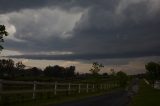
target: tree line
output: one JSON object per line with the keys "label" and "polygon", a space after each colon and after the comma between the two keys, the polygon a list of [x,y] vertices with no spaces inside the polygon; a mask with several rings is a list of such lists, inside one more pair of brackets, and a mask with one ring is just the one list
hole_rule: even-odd
{"label": "tree line", "polygon": [[101,83],[101,80],[108,79],[119,81],[119,84],[120,82],[121,86],[125,86],[127,84],[128,78],[127,74],[121,71],[117,72],[117,73],[113,71],[112,72],[111,74],[106,73],[100,74],[98,73],[102,67],[103,66],[104,68],[104,66],[96,62],[94,62],[90,70],[88,70],[92,73],[86,73],[80,74],[75,72],[76,68],[75,66],[64,67],[62,66],[56,65],[52,66],[48,66],[43,69],[38,68],[36,67],[26,68],[26,67],[22,62],[18,62],[16,63],[11,59],[1,59],[0,62],[0,78],[4,79],[5,78],[9,78],[13,79],[18,78],[22,78],[22,81],[25,77],[26,78],[30,80],[33,78],[40,78],[40,80],[46,80],[49,78],[54,78],[63,79],[61,80],[68,78],[66,79],[76,80],[74,81],[79,80],[90,81],[92,82],[97,81],[95,82],[100,81]]}
{"label": "tree line", "polygon": [[26,67],[22,62],[18,62],[16,63],[11,59],[1,59],[0,62],[0,76],[1,78],[4,77],[32,77],[44,76],[49,77],[57,77],[61,78],[68,77],[74,77],[75,73],[75,66],[63,67],[58,65],[52,66],[48,66],[43,70],[39,68],[35,67],[27,68]]}

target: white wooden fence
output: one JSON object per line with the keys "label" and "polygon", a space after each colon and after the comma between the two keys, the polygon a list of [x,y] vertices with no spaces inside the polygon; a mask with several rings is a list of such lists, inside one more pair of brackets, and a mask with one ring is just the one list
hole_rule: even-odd
{"label": "white wooden fence", "polygon": [[[43,92],[53,92],[54,95],[58,95],[59,92],[67,92],[69,96],[73,91],[77,93],[81,93],[84,92],[88,93],[89,92],[93,92],[103,90],[105,90],[117,87],[120,85],[116,83],[105,83],[97,84],[81,83],[66,83],[50,82],[39,82],[35,81],[31,82],[25,81],[17,81],[1,80],[0,78],[0,100],[2,96],[2,95],[9,94],[19,94],[28,93],[32,93],[32,99],[35,99],[36,97],[36,93]],[[21,87],[22,85],[26,85],[27,87],[27,85],[31,87],[31,89],[14,89],[6,90],[5,87],[7,83],[8,88],[13,85],[15,85]],[[38,86],[49,86],[48,88],[40,89],[39,90]]]}

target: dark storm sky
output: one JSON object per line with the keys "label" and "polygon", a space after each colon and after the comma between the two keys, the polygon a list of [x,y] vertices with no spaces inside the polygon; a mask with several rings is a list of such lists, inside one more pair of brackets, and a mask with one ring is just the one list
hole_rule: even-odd
{"label": "dark storm sky", "polygon": [[[22,57],[26,56],[26,58],[53,59],[91,59],[114,58],[132,58],[148,56],[160,56],[160,0],[0,0],[0,23],[5,24],[8,28],[8,32],[10,33],[10,37],[6,39],[4,46],[7,50],[16,51],[22,54],[24,56],[17,56]],[[55,56],[54,53],[62,53],[64,56]],[[34,56],[36,53],[36,57]]]}

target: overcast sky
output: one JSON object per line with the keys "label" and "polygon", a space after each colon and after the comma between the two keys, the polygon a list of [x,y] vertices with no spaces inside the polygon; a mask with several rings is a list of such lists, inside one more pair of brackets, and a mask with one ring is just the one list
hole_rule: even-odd
{"label": "overcast sky", "polygon": [[[111,68],[110,65],[117,65],[121,68],[128,71],[128,73],[134,70],[137,72],[144,72],[144,64],[149,61],[158,61],[160,54],[160,0],[31,0],[0,0],[0,24],[6,25],[9,36],[5,39],[4,48],[5,48],[1,55],[12,55],[13,58],[18,59],[24,58],[29,60],[28,64],[36,65],[32,61],[43,62],[39,60],[43,60],[51,62],[56,60],[60,60],[60,65],[70,61],[70,63],[75,62],[79,64],[77,66],[79,70],[83,67],[83,70],[88,69],[88,65],[95,61],[99,61],[106,65],[106,69]],[[83,63],[85,65],[80,67]]]}

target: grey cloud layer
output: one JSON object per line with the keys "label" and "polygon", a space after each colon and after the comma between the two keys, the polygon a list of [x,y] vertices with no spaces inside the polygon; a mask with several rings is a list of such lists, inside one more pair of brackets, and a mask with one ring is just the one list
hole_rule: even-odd
{"label": "grey cloud layer", "polygon": [[[6,40],[5,46],[6,48],[20,51],[24,53],[31,52],[37,52],[44,51],[48,52],[53,51],[70,51],[76,54],[73,56],[67,56],[67,58],[83,58],[81,59],[88,58],[90,59],[95,58],[119,58],[149,56],[159,56],[160,54],[160,17],[160,2],[157,0],[97,0],[45,0],[40,1],[36,0],[31,3],[31,2],[23,0],[23,2],[19,0],[15,0],[12,5],[9,4],[5,7],[2,6],[1,13],[8,15],[10,23],[14,25],[18,29],[14,36],[18,39],[24,40],[26,42],[18,42],[10,40]],[[63,22],[61,24],[61,20],[56,24],[57,20],[58,21],[55,16],[59,16],[58,18],[65,17]],[[38,14],[37,24],[35,24],[33,15]],[[73,23],[70,29],[67,29],[68,27],[63,28],[60,26],[66,26],[71,25],[68,23]],[[57,11],[62,12],[62,15],[58,13],[56,15],[53,11]],[[42,14],[46,7],[48,7],[48,10],[44,12],[45,15]],[[2,4],[8,2],[8,0],[3,0]],[[66,38],[61,38],[65,33]],[[22,11],[20,11],[15,13],[18,9]],[[61,27],[59,27],[56,29],[56,25]],[[26,14],[26,9],[29,14]],[[44,29],[47,29],[45,34]]]}
{"label": "grey cloud layer", "polygon": [[71,10],[72,11],[77,10],[78,7],[80,9],[87,8],[95,6],[102,6],[106,8],[113,8],[113,6],[114,6],[120,1],[118,0],[112,0],[108,1],[104,0],[97,1],[99,0],[85,0],[87,1],[81,0],[31,0],[33,1],[25,0],[11,0],[13,1],[7,0],[0,0],[1,4],[0,9],[1,11],[0,12],[3,13],[15,11],[19,11],[25,9],[35,9],[45,7],[59,8],[67,10]]}

